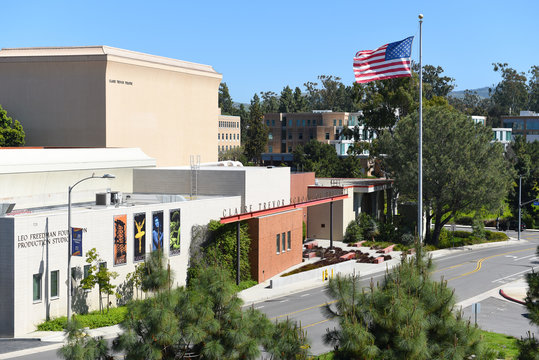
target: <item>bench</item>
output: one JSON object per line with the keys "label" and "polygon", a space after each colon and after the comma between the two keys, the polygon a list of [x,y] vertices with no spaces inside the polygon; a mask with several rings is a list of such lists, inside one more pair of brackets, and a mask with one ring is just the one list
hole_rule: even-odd
{"label": "bench", "polygon": [[316,257],[316,252],[306,252],[304,253],[303,254],[303,258],[311,259],[312,258]]}
{"label": "bench", "polygon": [[383,263],[384,261],[384,257],[378,257],[374,259],[374,263],[377,264]]}
{"label": "bench", "polygon": [[394,244],[392,245],[391,245],[385,248],[378,251],[378,253],[388,254],[389,253],[394,250],[395,244]]}
{"label": "bench", "polygon": [[365,240],[361,241],[351,244],[353,245],[351,246],[360,247],[367,241]]}

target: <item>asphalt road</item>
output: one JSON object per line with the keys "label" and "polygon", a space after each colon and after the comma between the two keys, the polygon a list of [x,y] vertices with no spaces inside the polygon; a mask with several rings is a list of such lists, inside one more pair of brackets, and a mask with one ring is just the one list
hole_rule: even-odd
{"label": "asphalt road", "polygon": [[[478,323],[483,329],[515,336],[524,336],[528,330],[537,333],[539,329],[532,327],[525,316],[525,308],[521,305],[491,297],[489,292],[519,278],[539,264],[539,259],[535,255],[536,248],[539,243],[539,232],[524,231],[521,235],[522,243],[493,247],[461,252],[434,260],[436,268],[433,277],[447,279],[449,286],[454,287],[457,302],[462,302],[464,315],[474,321],[470,305],[474,302],[480,302],[482,307],[478,317]],[[337,327],[337,322],[324,316],[321,309],[333,300],[326,295],[324,286],[255,304],[254,307],[265,313],[270,318],[277,321],[289,318],[300,322],[311,342],[311,354],[320,354],[331,350],[331,346],[324,345],[322,339],[328,328]],[[40,353],[18,357],[18,359],[33,360],[59,359],[56,354],[56,350],[49,350]],[[371,281],[383,281],[384,272],[364,278],[364,287]],[[516,238],[516,232],[508,231],[509,236]]]}

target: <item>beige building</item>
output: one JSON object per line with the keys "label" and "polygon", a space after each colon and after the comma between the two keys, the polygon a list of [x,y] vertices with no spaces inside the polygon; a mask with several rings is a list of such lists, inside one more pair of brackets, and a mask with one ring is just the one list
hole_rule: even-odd
{"label": "beige building", "polygon": [[[18,119],[22,124],[26,133],[26,146],[91,147],[140,147],[144,153],[157,160],[158,166],[189,165],[190,155],[199,155],[202,162],[216,161],[218,153],[216,143],[218,129],[215,125],[218,114],[218,89],[222,76],[209,66],[104,46],[62,47],[1,49],[0,54],[0,103],[14,119]],[[201,141],[199,134],[204,134],[205,141]]]}
{"label": "beige building", "polygon": [[344,112],[320,111],[302,113],[269,113],[264,115],[265,124],[269,127],[268,144],[267,153],[292,153],[293,149],[298,145],[303,145],[314,139],[329,145],[332,140],[339,140],[340,133],[349,123],[350,113]]}
{"label": "beige building", "polygon": [[218,118],[218,140],[217,144],[219,153],[223,153],[229,150],[241,147],[240,137],[241,139],[241,119],[239,116],[219,115]]}

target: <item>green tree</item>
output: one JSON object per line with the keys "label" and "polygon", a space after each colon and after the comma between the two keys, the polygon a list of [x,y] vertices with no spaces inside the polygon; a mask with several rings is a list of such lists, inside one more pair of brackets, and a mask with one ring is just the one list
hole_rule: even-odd
{"label": "green tree", "polygon": [[[503,80],[494,87],[488,90],[491,95],[491,99],[494,104],[494,108],[499,107],[496,111],[501,113],[501,115],[511,115],[518,114],[520,110],[525,110],[528,103],[528,88],[526,82],[527,81],[525,73],[519,73],[514,69],[509,67],[507,63],[493,63],[494,72],[500,72]],[[499,125],[499,121],[495,123]]]}
{"label": "green tree", "polygon": [[269,129],[263,122],[263,114],[261,109],[259,97],[255,94],[251,101],[250,112],[247,130],[246,131],[246,138],[244,144],[245,155],[249,161],[254,161],[257,163],[261,163],[261,155],[264,151],[267,145]]}
{"label": "green tree", "polygon": [[477,95],[477,92],[468,90],[464,90],[464,98],[460,99],[453,97],[449,97],[449,104],[459,111],[467,115],[480,115],[484,116],[488,115],[489,99],[484,99]]}
{"label": "green tree", "polygon": [[14,120],[7,115],[7,111],[3,109],[0,104],[0,147],[17,147],[25,145],[25,133],[21,124],[18,120]]}
{"label": "green tree", "polygon": [[347,226],[344,237],[344,242],[348,243],[352,243],[360,241],[364,240],[363,239],[361,228],[356,220],[352,220]]}
{"label": "green tree", "polygon": [[308,103],[306,98],[302,93],[300,88],[296,87],[293,94],[293,112],[305,112],[309,110],[308,107]]}
{"label": "green tree", "polygon": [[[423,95],[427,100],[431,99],[435,96],[442,97],[447,97],[450,92],[454,89],[454,79],[450,77],[446,76],[441,76],[444,71],[442,67],[438,66],[428,65],[423,65]],[[420,72],[419,71],[419,64],[414,64],[413,68],[416,73]]]}
{"label": "green tree", "polygon": [[[529,313],[529,319],[531,324],[535,325],[539,325],[539,273],[534,271],[526,274],[526,279],[528,286],[525,301],[526,307]],[[521,360],[530,360],[539,359],[539,342],[534,335],[528,332],[528,337],[520,339],[518,342],[519,351],[520,353],[518,359]],[[539,255],[539,246],[536,250],[536,255]]]}
{"label": "green tree", "polygon": [[261,107],[264,114],[278,112],[279,110],[279,101],[275,92],[271,91],[267,91],[265,92],[260,92],[261,97],[262,101]]}
{"label": "green tree", "polygon": [[219,106],[221,109],[221,113],[225,115],[234,115],[234,111],[233,102],[229,92],[229,88],[225,82],[224,82],[220,84],[218,94],[218,100]]}
{"label": "green tree", "polygon": [[284,113],[288,113],[293,112],[295,111],[294,104],[294,96],[292,91],[290,87],[287,85],[282,91],[280,95],[279,102],[279,112]]}
{"label": "green tree", "polygon": [[528,109],[532,111],[539,112],[539,66],[535,65],[529,70],[530,76],[528,85],[529,89],[529,102]]}
{"label": "green tree", "polygon": [[71,321],[66,323],[66,327],[64,331],[66,335],[66,342],[64,346],[58,350],[58,355],[67,360],[104,360],[113,359],[108,354],[108,349],[107,342],[101,337],[94,338],[88,334],[85,330],[82,330],[81,324],[76,320],[76,316],[74,316]]}
{"label": "green tree", "polygon": [[82,289],[90,290],[97,285],[99,293],[99,309],[102,313],[104,309],[103,304],[103,295],[107,295],[107,310],[108,312],[110,301],[110,295],[115,294],[114,289],[117,287],[111,283],[111,280],[118,277],[118,273],[108,270],[106,263],[100,257],[95,248],[93,248],[86,253],[86,262],[90,265],[89,267],[87,276],[81,280]]}
{"label": "green tree", "polygon": [[382,284],[376,285],[372,281],[369,290],[363,291],[358,274],[345,277],[339,276],[329,281],[328,293],[337,303],[324,307],[324,313],[328,318],[337,317],[340,327],[328,331],[324,338],[325,343],[335,345],[335,359],[455,359],[469,359],[473,354],[479,359],[494,359],[494,353],[483,348],[479,331],[467,321],[463,320],[460,313],[454,314],[455,300],[453,290],[448,287],[446,281],[438,282],[431,280],[432,260],[422,256],[420,247],[416,247],[417,254],[415,258],[403,259],[399,266],[386,274]]}
{"label": "green tree", "polygon": [[247,165],[247,159],[245,155],[245,152],[244,147],[236,147],[228,150],[224,152],[219,153],[219,160],[222,161],[227,160],[240,161],[242,164]]}
{"label": "green tree", "polygon": [[311,359],[308,355],[310,346],[304,330],[294,321],[287,318],[286,320],[280,322],[276,322],[272,330],[269,335],[269,340],[266,341],[265,347],[266,351],[272,355],[272,359],[287,360]]}
{"label": "green tree", "polygon": [[310,140],[306,145],[299,145],[293,150],[294,158],[294,163],[297,168],[306,171],[311,171],[315,172],[317,177],[333,177],[337,171],[339,166],[339,160],[335,148],[329,144],[325,144],[315,140]]}
{"label": "green tree", "polygon": [[[503,147],[498,143],[491,143],[492,135],[491,129],[475,124],[466,116],[447,106],[428,107],[424,110],[423,125],[423,201],[426,212],[426,241],[436,244],[442,227],[451,220],[457,211],[468,211],[479,210],[483,207],[493,211],[498,210],[506,197],[511,183],[511,171],[503,156]],[[400,194],[410,199],[417,199],[417,184],[418,114],[414,113],[398,122],[394,137],[383,136],[381,149],[389,155],[383,160],[386,168],[395,180],[395,184]],[[434,228],[431,232],[430,223],[434,221]]]}

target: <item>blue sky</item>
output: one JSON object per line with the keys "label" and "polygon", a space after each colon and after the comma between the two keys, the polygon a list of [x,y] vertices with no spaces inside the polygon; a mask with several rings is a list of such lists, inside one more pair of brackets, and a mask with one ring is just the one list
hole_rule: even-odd
{"label": "blue sky", "polygon": [[413,59],[418,60],[419,27],[416,15],[423,12],[423,64],[441,65],[448,76],[455,78],[458,90],[491,86],[501,79],[492,69],[492,62],[506,62],[519,71],[527,72],[532,65],[539,65],[539,0],[501,1],[497,0],[407,1],[381,0],[377,1],[349,0],[320,1],[316,0],[232,1],[146,1],[100,0],[40,1],[3,0],[2,5],[2,18],[0,34],[0,47],[106,45],[210,65],[223,75],[223,81],[227,83],[234,101],[248,103],[254,93],[271,90],[279,93],[285,85],[303,88],[303,83],[314,80],[321,74],[340,76],[345,84],[353,83],[352,58],[357,50],[372,49],[414,34]]}

